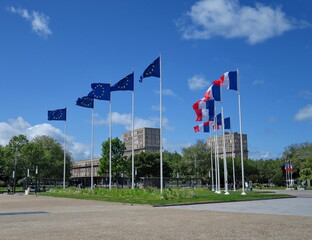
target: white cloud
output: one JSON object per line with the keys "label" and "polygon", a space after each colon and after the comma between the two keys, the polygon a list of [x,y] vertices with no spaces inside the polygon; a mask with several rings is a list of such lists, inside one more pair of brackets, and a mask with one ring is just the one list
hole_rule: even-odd
{"label": "white cloud", "polygon": [[[168,89],[162,89],[162,94],[166,96],[168,96],[177,97],[177,96],[172,90]],[[155,90],[155,93],[160,94],[160,91],[159,90]]]}
{"label": "white cloud", "polygon": [[[132,121],[131,114],[121,114],[117,112],[112,112],[112,124],[116,124],[123,125],[128,132],[132,129]],[[146,119],[135,117],[134,122],[134,129],[136,129],[146,127],[154,128],[159,127],[159,118],[157,117]],[[165,117],[163,117],[163,128],[170,131],[174,129],[175,128],[169,125],[169,120]],[[109,124],[109,114],[108,114],[105,119],[99,119],[95,120],[95,124],[99,125],[104,124]]]}
{"label": "white cloud", "polygon": [[[152,105],[152,110],[156,111],[160,111],[160,105]],[[162,107],[162,111],[165,112],[166,110],[166,109],[163,105]]]}
{"label": "white cloud", "polygon": [[188,84],[190,89],[193,90],[200,90],[205,88],[209,86],[211,84],[207,81],[206,81],[204,77],[200,75],[196,75],[194,76],[189,79],[188,80]]}
{"label": "white cloud", "polygon": [[254,7],[240,5],[239,0],[200,0],[194,4],[186,15],[177,21],[177,25],[183,33],[183,38],[188,39],[209,39],[215,36],[221,36],[227,38],[247,38],[247,42],[250,44],[255,44],[280,35],[287,31],[297,28],[305,27],[309,24],[303,21],[299,22],[289,17],[282,11],[280,7],[274,8],[257,3]]}
{"label": "white cloud", "polygon": [[299,110],[296,114],[294,118],[297,121],[312,120],[312,104],[308,104],[308,105],[300,109]]}
{"label": "white cloud", "polygon": [[188,147],[189,147],[194,144],[189,142],[188,143],[184,142],[185,143],[179,142],[169,142],[165,137],[163,140],[163,146],[164,150],[166,150],[170,152],[175,152],[175,151],[181,154],[183,148]]}
{"label": "white cloud", "polygon": [[[56,128],[49,124],[43,123],[45,124],[40,124],[32,126],[21,117],[16,118],[18,119],[9,119],[8,122],[0,122],[0,145],[5,145],[9,143],[10,139],[14,136],[21,134],[25,135],[30,141],[37,136],[47,135],[55,139],[62,144],[64,140],[64,134],[61,130]],[[81,143],[75,142],[73,136],[67,136],[67,151],[70,152],[73,159],[78,160],[85,159],[90,157],[90,151],[89,146]]]}
{"label": "white cloud", "polygon": [[308,90],[304,90],[300,92],[299,91],[299,96],[300,96],[305,99],[309,99],[308,100],[312,99],[312,92]]}
{"label": "white cloud", "polygon": [[265,84],[264,83],[264,80],[256,80],[252,82],[252,86],[261,85]]}
{"label": "white cloud", "polygon": [[267,151],[250,151],[249,154],[249,158],[255,160],[261,159],[265,160],[270,159],[274,159],[279,157],[281,157],[277,155],[269,152]]}
{"label": "white cloud", "polygon": [[276,117],[272,116],[273,117],[270,117],[267,119],[268,123],[272,123],[276,122]]}
{"label": "white cloud", "polygon": [[31,23],[32,29],[35,33],[45,38],[52,34],[52,32],[48,26],[50,18],[44,14],[39,12],[33,11],[30,14],[27,9],[17,8],[15,8],[11,6],[12,7],[7,8],[8,11],[19,15]]}

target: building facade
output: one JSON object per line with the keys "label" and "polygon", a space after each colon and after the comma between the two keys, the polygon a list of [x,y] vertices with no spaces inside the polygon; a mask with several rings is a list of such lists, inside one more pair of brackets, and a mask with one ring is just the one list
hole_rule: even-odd
{"label": "building facade", "polygon": [[[134,155],[142,152],[160,152],[160,128],[141,128],[134,131]],[[84,160],[72,162],[71,179],[75,180],[79,182],[83,181],[87,186],[90,180],[91,174],[91,161],[89,158],[88,160]],[[97,172],[99,169],[99,163],[100,165],[99,159],[93,159],[93,169],[94,167],[93,175],[95,184],[106,184],[108,176],[99,176]],[[124,156],[132,156],[132,131],[130,131],[123,133],[122,139],[125,144],[126,148]]]}
{"label": "building facade", "polygon": [[[91,176],[91,160],[89,159],[90,160],[86,160],[76,161],[72,162],[71,177],[72,178],[90,178]],[[98,173],[97,172],[99,169],[99,159],[93,159],[93,176],[95,177],[99,177]]]}
{"label": "building facade", "polygon": [[[235,133],[231,133],[225,132],[225,138],[226,156],[228,157],[241,158],[241,153],[240,134],[236,132]],[[243,157],[244,159],[248,159],[248,149],[247,138],[247,134],[242,134],[243,144]],[[222,159],[223,155],[223,136],[217,136],[217,151],[218,154]],[[215,146],[215,139],[214,137],[210,137],[206,139],[206,142],[208,147],[213,149],[213,153],[214,152]]]}
{"label": "building facade", "polygon": [[[134,130],[134,154],[137,154],[143,152],[160,152],[160,129],[158,128],[142,128]],[[126,149],[124,155],[127,156],[131,156],[132,154],[132,131],[127,131],[129,132],[124,132],[122,136],[122,139],[125,144]]]}

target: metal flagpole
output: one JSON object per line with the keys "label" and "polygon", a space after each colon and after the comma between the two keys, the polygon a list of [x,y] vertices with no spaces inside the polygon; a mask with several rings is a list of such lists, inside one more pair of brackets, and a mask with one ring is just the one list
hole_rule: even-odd
{"label": "metal flagpole", "polygon": [[291,171],[290,172],[290,186],[293,187],[293,183],[292,174],[293,170],[292,163],[289,161]]}
{"label": "metal flagpole", "polygon": [[285,171],[286,181],[286,188],[288,188],[288,181],[287,168],[287,161],[286,159],[284,167]]}
{"label": "metal flagpole", "polygon": [[67,122],[65,119],[64,126],[64,156],[63,171],[63,189],[65,189],[65,185],[66,171],[66,122]]}
{"label": "metal flagpole", "polygon": [[160,89],[160,193],[164,192],[163,191],[163,167],[162,150],[163,146],[162,131],[162,70],[161,57],[161,53],[160,55]]}
{"label": "metal flagpole", "polygon": [[241,159],[241,163],[242,181],[242,191],[241,195],[246,195],[245,189],[245,185],[244,168],[243,150],[243,146],[242,129],[242,120],[241,107],[240,90],[240,82],[239,75],[239,71],[237,68],[237,74],[238,90],[237,92],[238,96],[238,100],[239,116],[240,134],[240,141]]}
{"label": "metal flagpole", "polygon": [[221,106],[221,113],[222,131],[223,150],[223,154],[224,172],[224,181],[225,195],[229,195],[230,193],[228,191],[228,178],[227,165],[226,154],[225,139],[224,122],[224,111],[223,106],[222,93],[222,89],[220,86],[220,94],[221,102],[220,100]]}
{"label": "metal flagpole", "polygon": [[[94,178],[93,180],[94,170],[93,161],[94,145],[94,106],[93,104],[92,113],[92,127],[91,142],[91,189],[93,189],[93,185],[95,184],[93,182]],[[94,101],[93,99],[93,103],[94,105]]]}
{"label": "metal flagpole", "polygon": [[218,131],[217,127],[216,110],[216,103],[215,105],[214,124],[215,142],[215,162],[216,180],[216,189],[215,193],[220,194],[221,194],[220,183],[220,177],[219,160],[218,142]]}
{"label": "metal flagpole", "polygon": [[218,183],[218,187],[216,192],[217,194],[221,194],[220,176],[220,170],[219,155],[218,137],[218,128],[216,131],[216,146],[217,144],[216,151],[217,149],[216,153],[217,159],[216,157],[217,161],[217,167]]}
{"label": "metal flagpole", "polygon": [[110,109],[109,120],[110,118],[109,123],[109,147],[110,145],[109,154],[109,189],[112,189],[112,162],[111,164],[112,158],[112,100],[110,95]]}
{"label": "metal flagpole", "polygon": [[134,89],[132,92],[132,189],[134,189],[134,176],[135,178],[134,171]]}
{"label": "metal flagpole", "polygon": [[236,191],[236,186],[235,171],[235,165],[234,154],[235,140],[234,135],[232,130],[231,128],[231,133],[233,137],[232,152],[232,157],[233,173],[233,190]]}
{"label": "metal flagpole", "polygon": [[[213,158],[212,149],[212,144],[211,146],[210,151],[211,155],[210,153],[211,161],[211,172],[212,176],[211,174],[212,180],[212,191],[214,191],[214,175],[213,170],[214,172],[213,165],[213,160],[212,156]],[[212,135],[210,130],[210,139],[212,139]]]}

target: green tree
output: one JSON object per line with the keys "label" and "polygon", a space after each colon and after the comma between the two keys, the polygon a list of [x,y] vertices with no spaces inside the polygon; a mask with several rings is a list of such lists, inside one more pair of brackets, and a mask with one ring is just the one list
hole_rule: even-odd
{"label": "green tree", "polygon": [[[115,138],[113,139],[112,140],[112,156],[111,160],[112,166],[112,177],[117,180],[121,175],[123,173],[125,177],[130,177],[131,165],[131,159],[124,156],[125,146],[125,145],[119,138]],[[109,172],[109,161],[110,143],[109,139],[102,143],[102,156],[100,159],[100,164],[98,172],[98,174],[102,175],[110,173]],[[118,180],[117,183],[118,185]]]}
{"label": "green tree", "polygon": [[[27,169],[30,169],[30,176],[34,178],[36,166],[38,166],[38,178],[63,178],[63,173],[64,151],[60,143],[48,136],[39,136],[30,141],[23,135],[18,136],[14,136],[5,147],[0,147],[0,156],[2,164],[0,176],[2,180],[8,183],[12,175],[12,172],[14,168],[15,160],[17,160],[16,176],[17,180],[25,178]],[[68,153],[66,155],[66,175],[68,179],[70,175],[71,159]],[[16,153],[18,153],[18,157],[16,159]]]}
{"label": "green tree", "polygon": [[295,178],[299,178],[300,174],[299,174],[301,170],[307,168],[311,168],[312,170],[312,143],[309,143],[305,142],[307,143],[293,144],[291,145],[286,148],[283,154],[283,159],[291,161],[293,166],[293,177]]}
{"label": "green tree", "polygon": [[[137,180],[141,177],[160,177],[160,153],[142,152],[140,153],[135,155],[135,167],[137,170]],[[172,172],[172,170],[170,166],[168,161],[163,159],[163,177],[170,177]]]}
{"label": "green tree", "polygon": [[303,182],[307,180],[311,180],[312,178],[312,172],[311,168],[304,168],[306,169],[302,169],[300,172],[300,179],[299,177],[300,181],[302,181]]}
{"label": "green tree", "polygon": [[181,167],[182,156],[178,153],[177,152],[171,153],[167,151],[164,151],[163,154],[163,160],[171,169],[170,177],[174,177],[174,179],[178,175],[180,176],[182,172]]}
{"label": "green tree", "polygon": [[[38,136],[31,141],[31,146],[27,147],[27,154],[32,160],[31,165],[33,170],[38,165],[39,173],[40,178],[63,178],[64,153],[64,150],[61,144],[54,139],[48,136]],[[70,174],[71,166],[71,157],[69,153],[66,153],[65,170],[66,168],[66,178],[69,178]]]}
{"label": "green tree", "polygon": [[208,171],[212,169],[211,168],[210,150],[207,146],[204,140],[197,140],[196,144],[192,145],[193,146],[183,148],[182,151],[182,156],[180,170],[181,168],[181,176],[184,177],[192,177],[203,178],[206,182],[208,177]]}

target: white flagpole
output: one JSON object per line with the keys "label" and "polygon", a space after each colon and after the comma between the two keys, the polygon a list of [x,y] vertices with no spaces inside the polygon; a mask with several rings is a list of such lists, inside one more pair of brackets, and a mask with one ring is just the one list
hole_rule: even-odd
{"label": "white flagpole", "polygon": [[219,192],[218,191],[218,172],[217,157],[217,151],[216,140],[217,142],[216,133],[216,129],[214,129],[214,147],[215,163],[215,172],[216,184],[215,193]]}
{"label": "white flagpole", "polygon": [[162,70],[161,57],[161,53],[160,55],[160,63],[159,61],[160,67],[160,193],[164,192],[163,191],[163,161],[162,150],[163,146],[162,131]]}
{"label": "white flagpole", "polygon": [[220,183],[220,176],[219,161],[219,157],[218,140],[218,131],[217,127],[216,110],[216,103],[215,106],[215,111],[214,124],[215,142],[215,161],[216,179],[216,189],[215,193],[220,194],[221,194]]}
{"label": "white flagpole", "polygon": [[244,170],[244,166],[243,149],[243,145],[242,128],[242,120],[241,107],[240,90],[240,82],[239,75],[239,71],[237,68],[237,74],[238,90],[237,92],[238,96],[238,100],[239,116],[240,134],[240,141],[241,159],[241,163],[242,181],[242,191],[241,195],[246,195],[245,188],[245,183]]}
{"label": "white flagpole", "polygon": [[109,189],[112,189],[112,162],[111,164],[112,158],[112,104],[111,95],[110,98],[110,109],[109,120],[110,118],[109,123],[109,144],[110,142],[109,147],[110,145],[109,154]]}
{"label": "white flagpole", "polygon": [[222,127],[222,131],[223,137],[222,135],[223,147],[223,154],[224,172],[224,181],[225,195],[229,195],[230,193],[228,191],[228,178],[227,165],[226,154],[225,139],[224,122],[224,111],[223,106],[222,93],[222,89],[220,86],[220,94],[221,102],[220,100],[221,106],[221,117]]}
{"label": "white flagpole", "polygon": [[[66,127],[67,123],[66,125],[67,120],[65,120],[64,127],[64,156],[63,171],[63,189],[65,189],[65,185],[66,171],[66,129],[67,125]],[[67,109],[66,110],[67,112]]]}
{"label": "white flagpole", "polygon": [[286,188],[288,188],[288,175],[286,165],[287,167],[286,163],[287,165],[287,159],[285,162],[284,170],[285,169],[286,183]]}
{"label": "white flagpole", "polygon": [[[211,181],[212,187],[212,191],[216,191],[214,189],[214,174],[213,170],[214,172],[213,163],[213,159],[212,148],[212,144],[210,148],[210,151],[211,155],[210,153],[211,161],[211,171],[212,183]],[[210,139],[212,139],[212,135],[210,130]]]}
{"label": "white flagpole", "polygon": [[134,189],[134,176],[135,178],[134,171],[134,89],[132,92],[132,189]]}
{"label": "white flagpole", "polygon": [[[93,184],[94,186],[93,180],[94,170],[93,161],[94,145],[94,107],[93,105],[92,112],[92,127],[91,142],[91,189],[93,189]],[[94,105],[94,101],[93,99],[93,103]]]}
{"label": "white flagpole", "polygon": [[233,190],[236,191],[236,185],[235,170],[235,165],[234,154],[235,140],[234,135],[232,130],[231,128],[231,133],[233,137],[232,150],[232,157],[233,173]]}
{"label": "white flagpole", "polygon": [[293,183],[292,174],[293,170],[292,163],[290,162],[288,163],[292,165],[289,166],[291,166],[290,170],[291,168],[290,175],[290,186],[293,187]]}
{"label": "white flagpole", "polygon": [[216,135],[217,153],[217,166],[218,182],[218,188],[216,193],[219,194],[221,194],[221,190],[220,177],[220,168],[219,155],[219,151],[218,136],[218,128],[216,131],[217,135]]}

